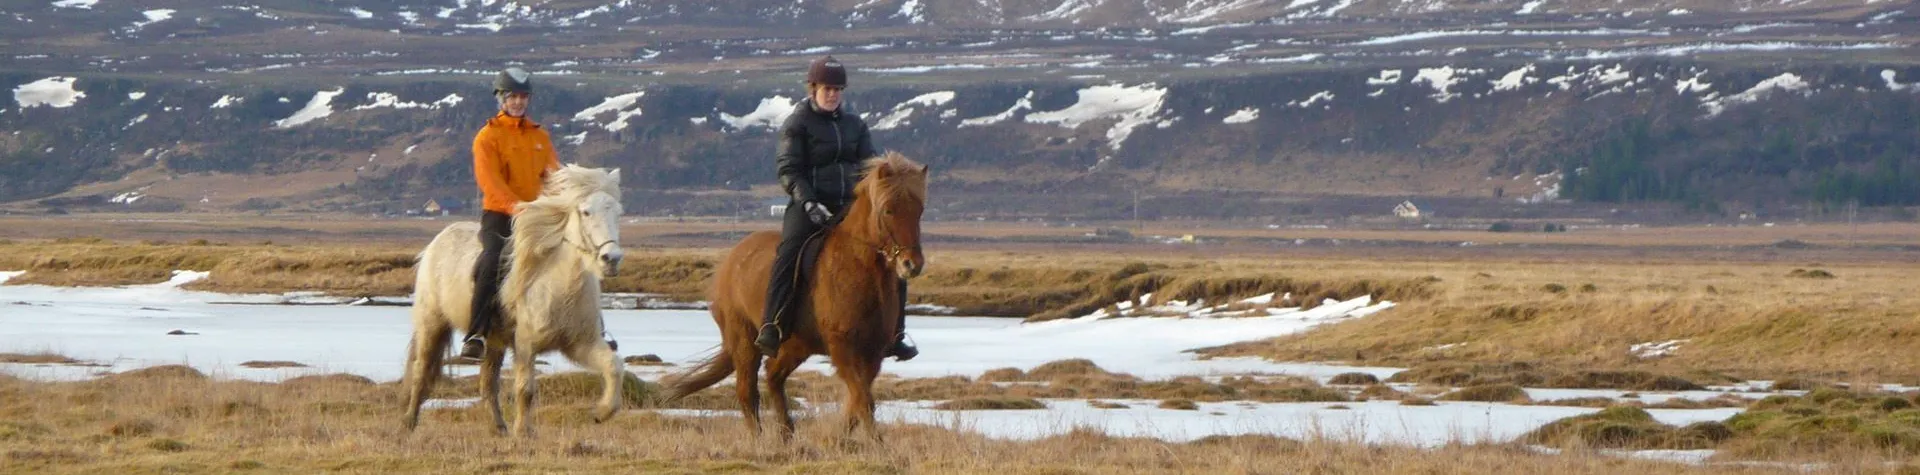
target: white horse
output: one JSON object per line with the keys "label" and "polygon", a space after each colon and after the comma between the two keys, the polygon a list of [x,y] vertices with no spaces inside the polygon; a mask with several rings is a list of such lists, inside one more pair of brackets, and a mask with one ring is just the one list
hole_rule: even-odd
{"label": "white horse", "polygon": [[[607,420],[618,410],[625,366],[605,337],[599,302],[601,275],[613,275],[622,259],[617,219],[622,213],[617,169],[605,170],[568,165],[546,177],[543,194],[535,201],[521,204],[512,222],[513,235],[502,259],[509,262],[500,294],[503,310],[488,339],[480,370],[481,393],[499,433],[507,430],[498,399],[499,376],[509,343],[514,353],[515,436],[528,436],[532,402],[536,389],[534,356],[558,349],[577,365],[599,371],[603,376],[604,392],[592,415],[596,422]],[[439,378],[452,330],[469,328],[475,264],[482,250],[476,222],[449,224],[419,255],[413,305],[413,332],[405,373],[410,393],[404,424],[409,431],[417,426],[421,404]]]}

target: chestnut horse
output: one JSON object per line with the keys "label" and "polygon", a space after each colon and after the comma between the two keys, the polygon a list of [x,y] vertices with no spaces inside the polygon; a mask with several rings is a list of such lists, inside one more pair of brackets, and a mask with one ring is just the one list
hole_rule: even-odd
{"label": "chestnut horse", "polygon": [[[928,169],[896,152],[866,161],[864,177],[855,187],[855,199],[839,224],[826,228],[823,247],[804,289],[796,299],[789,337],[768,361],[765,377],[782,438],[790,439],[794,430],[785,384],[787,379],[810,355],[828,355],[837,375],[846,386],[844,431],[847,436],[860,426],[875,440],[881,439],[874,421],[873,382],[880,371],[885,351],[895,338],[902,297],[897,290],[901,279],[912,279],[923,270],[926,260],[920,244],[920,220],[926,200]],[[755,378],[762,358],[754,343],[761,320],[779,232],[761,231],[749,235],[728,254],[715,276],[710,295],[711,313],[724,339],[719,354],[672,380],[665,401],[671,401],[716,384],[730,373],[735,377],[736,394],[750,432],[760,433],[759,394]]]}

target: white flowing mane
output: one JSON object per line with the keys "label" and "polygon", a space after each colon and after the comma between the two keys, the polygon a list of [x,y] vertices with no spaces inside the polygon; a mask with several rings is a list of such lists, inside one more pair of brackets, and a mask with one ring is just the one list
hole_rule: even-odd
{"label": "white flowing mane", "polygon": [[[508,254],[510,263],[504,289],[529,289],[525,292],[507,292],[502,294],[502,303],[510,315],[519,315],[520,308],[552,309],[554,303],[569,307],[578,303],[585,290],[592,289],[596,301],[600,278],[589,266],[593,256],[583,256],[579,259],[567,259],[553,251],[562,248],[567,236],[568,221],[576,216],[577,206],[596,193],[606,193],[616,200],[620,199],[619,178],[606,170],[567,165],[547,176],[540,198],[520,205],[513,221],[513,237]],[[541,286],[543,291],[535,291],[532,286]],[[576,243],[583,246],[591,246],[596,243]]]}

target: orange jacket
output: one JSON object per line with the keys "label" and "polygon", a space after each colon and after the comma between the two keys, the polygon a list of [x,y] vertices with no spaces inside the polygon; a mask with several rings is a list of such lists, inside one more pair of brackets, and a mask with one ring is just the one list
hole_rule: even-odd
{"label": "orange jacket", "polygon": [[516,204],[537,199],[547,172],[559,169],[559,163],[548,133],[536,122],[519,117],[513,117],[501,112],[488,121],[475,137],[473,145],[474,173],[479,188],[483,195],[483,209],[512,215]]}

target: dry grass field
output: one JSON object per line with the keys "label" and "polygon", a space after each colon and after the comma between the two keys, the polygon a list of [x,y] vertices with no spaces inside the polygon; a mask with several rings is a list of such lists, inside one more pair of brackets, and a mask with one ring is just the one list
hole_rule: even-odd
{"label": "dry grass field", "polygon": [[[409,434],[399,429],[400,390],[352,376],[312,377],[275,384],[212,380],[174,366],[85,382],[47,383],[0,378],[0,473],[672,473],[797,473],[842,474],[938,473],[1019,474],[1178,473],[1298,473],[1461,474],[1506,473],[1609,474],[1631,471],[1647,473],[1776,473],[1778,469],[1729,465],[1698,467],[1617,458],[1588,451],[1546,456],[1518,445],[1462,445],[1426,450],[1256,436],[1214,437],[1184,444],[1079,432],[1028,442],[1000,441],[935,427],[888,425],[884,444],[842,440],[825,428],[833,416],[809,415],[801,421],[801,434],[792,445],[749,437],[736,418],[679,417],[632,409],[601,425],[588,422],[584,394],[543,393],[539,430],[530,441],[499,438],[486,431],[478,408],[430,410],[419,431]],[[1882,463],[1836,458],[1838,472],[1884,471]]]}

